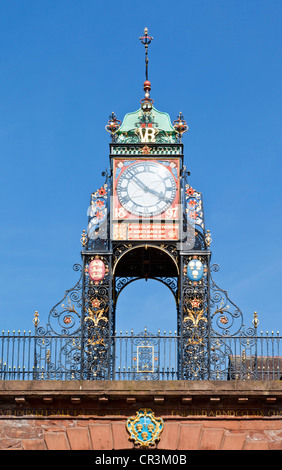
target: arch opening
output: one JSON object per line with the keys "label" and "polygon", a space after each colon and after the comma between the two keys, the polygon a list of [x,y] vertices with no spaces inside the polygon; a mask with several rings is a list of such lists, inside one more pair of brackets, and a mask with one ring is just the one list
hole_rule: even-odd
{"label": "arch opening", "polygon": [[178,376],[179,348],[179,338],[177,334],[177,309],[174,295],[166,285],[154,279],[137,279],[127,285],[121,292],[116,305],[116,330],[114,344],[114,362],[113,375],[116,380],[175,380]]}
{"label": "arch opening", "polygon": [[147,281],[144,279],[137,279],[128,284],[121,292],[117,300],[115,316],[116,320],[115,326],[115,330],[117,334],[128,332],[130,334],[133,329],[134,334],[138,334],[146,328],[150,333],[157,334],[159,330],[161,334],[170,332],[174,335],[177,331],[177,309],[174,295],[167,286],[155,279],[150,279]]}

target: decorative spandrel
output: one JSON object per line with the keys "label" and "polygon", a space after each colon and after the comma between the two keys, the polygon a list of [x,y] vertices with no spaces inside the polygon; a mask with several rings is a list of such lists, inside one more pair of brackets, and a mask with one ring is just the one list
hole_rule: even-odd
{"label": "decorative spandrel", "polygon": [[73,267],[74,271],[80,273],[78,281],[72,288],[67,290],[62,300],[59,301],[51,310],[48,317],[48,322],[45,328],[41,327],[39,329],[39,333],[43,335],[48,335],[53,334],[57,335],[61,334],[70,336],[75,335],[80,331],[80,324],[82,300],[82,268],[80,264],[75,264]]}
{"label": "decorative spandrel", "polygon": [[111,314],[111,301],[110,260],[108,256],[89,255],[84,258],[84,269],[79,265],[74,266],[75,271],[80,271],[80,278],[73,288],[66,291],[64,298],[51,309],[47,325],[43,328],[36,317],[36,333],[34,378],[39,379],[59,379],[63,377],[67,380],[75,379],[79,380],[86,379],[90,380],[110,378],[110,355],[112,323]]}
{"label": "decorative spandrel", "polygon": [[81,377],[81,357],[82,352],[81,329],[81,310],[83,303],[83,275],[81,265],[75,264],[73,268],[75,272],[80,273],[78,281],[72,288],[67,290],[64,296],[50,311],[47,324],[43,327],[39,320],[37,311],[34,324],[36,328],[36,332],[34,350],[34,361],[33,378],[37,380],[59,380],[63,378],[66,380],[79,380]]}
{"label": "decorative spandrel", "polygon": [[[237,335],[244,330],[243,318],[243,314],[239,307],[229,298],[227,291],[223,290],[215,283],[211,273],[210,278],[210,297],[211,319],[211,329],[214,334],[220,336],[232,336]],[[215,264],[211,266],[211,272],[218,272],[219,266]]]}

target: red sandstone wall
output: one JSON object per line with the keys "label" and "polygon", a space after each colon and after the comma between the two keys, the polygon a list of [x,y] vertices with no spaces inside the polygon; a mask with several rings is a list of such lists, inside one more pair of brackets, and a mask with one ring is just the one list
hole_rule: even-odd
{"label": "red sandstone wall", "polygon": [[[133,444],[129,441],[124,420],[74,419],[6,418],[0,420],[0,450],[16,449],[27,450],[96,450],[123,449],[132,448]],[[257,418],[243,419],[235,418],[233,419],[205,419],[165,420],[165,427],[158,445],[158,449],[176,450],[282,450],[282,434],[281,419],[273,418],[267,418],[261,419]]]}

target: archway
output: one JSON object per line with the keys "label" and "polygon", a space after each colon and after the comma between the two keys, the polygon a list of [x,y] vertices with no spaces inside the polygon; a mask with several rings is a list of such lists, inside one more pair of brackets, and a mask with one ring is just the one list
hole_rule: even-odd
{"label": "archway", "polygon": [[179,271],[177,262],[173,255],[166,249],[150,245],[141,245],[133,247],[126,247],[117,259],[113,269],[115,294],[114,331],[114,375],[117,379],[132,380],[152,380],[173,379],[177,376],[179,356],[178,337],[179,330],[178,303],[178,287]]}
{"label": "archway", "polygon": [[179,337],[177,333],[177,311],[174,295],[166,285],[151,278],[147,282],[143,279],[138,279],[127,285],[119,296],[116,307],[116,323],[115,346],[114,377],[118,380],[174,380],[178,377],[179,351]]}
{"label": "archway", "polygon": [[153,334],[157,334],[160,329],[161,335],[165,332],[168,334],[177,332],[177,315],[176,304],[174,296],[167,286],[155,279],[149,279],[146,283],[145,279],[137,279],[126,286],[121,292],[118,298],[116,306],[116,327],[115,329],[117,334],[128,332],[130,334],[132,329],[135,335],[144,330],[145,328]]}
{"label": "archway", "polygon": [[[149,312],[150,323],[155,330],[161,330],[178,331],[178,293],[179,269],[177,261],[171,252],[164,247],[160,247],[152,245],[138,245],[122,250],[114,265],[113,271],[114,287],[114,332],[119,331],[121,327],[127,330],[136,329],[136,319],[143,317],[142,325],[138,322],[141,328],[148,327],[149,323],[144,325],[144,314]],[[125,319],[122,325],[117,323],[117,302],[121,292],[131,283],[130,289],[126,288],[126,297],[122,296],[123,300],[126,304],[125,309]],[[169,324],[163,322],[164,318],[170,319]],[[130,324],[130,319],[134,319],[134,324]],[[174,303],[174,307],[166,307]],[[169,289],[173,295],[169,295]],[[170,289],[164,288],[163,284]],[[135,313],[130,315],[130,311]],[[142,286],[143,291],[140,290]],[[171,309],[174,313],[170,312]]]}

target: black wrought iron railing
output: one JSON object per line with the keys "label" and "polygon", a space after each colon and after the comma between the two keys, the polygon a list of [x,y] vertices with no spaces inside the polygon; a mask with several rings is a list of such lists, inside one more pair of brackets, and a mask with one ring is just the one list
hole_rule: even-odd
{"label": "black wrought iron railing", "polygon": [[179,354],[180,338],[176,333],[168,332],[158,333],[154,335],[150,333],[146,330],[134,336],[133,332],[113,336],[115,354],[114,369],[114,378],[117,380],[177,380],[179,377],[178,371],[179,365]]}
{"label": "black wrought iron railing", "polygon": [[282,380],[282,358],[280,349],[281,341],[280,334],[268,333],[257,336],[211,336],[205,346],[205,353],[201,360],[192,354],[190,360],[186,350],[185,361],[185,375],[182,368],[182,352],[187,346],[175,332],[151,334],[147,330],[136,335],[132,332],[116,334],[109,339],[109,349],[111,368],[110,375],[105,375],[102,370],[93,370],[93,362],[89,363],[87,353],[93,356],[98,352],[94,349],[87,351],[87,346],[81,347],[81,337],[64,335],[57,336],[47,335],[42,336],[24,332],[3,332],[0,338],[0,380],[97,380],[101,379],[122,380],[210,380]]}

